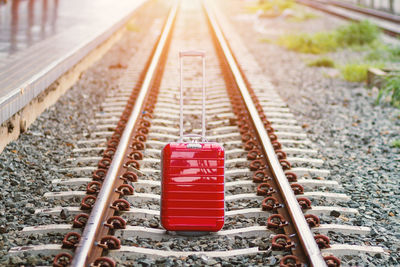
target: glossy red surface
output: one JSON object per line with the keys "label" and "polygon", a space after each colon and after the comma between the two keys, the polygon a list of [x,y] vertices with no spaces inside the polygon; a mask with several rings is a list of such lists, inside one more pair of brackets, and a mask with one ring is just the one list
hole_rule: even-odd
{"label": "glossy red surface", "polygon": [[225,204],[224,199],[224,150],[222,146],[216,143],[186,143],[170,143],[164,147],[162,154],[162,183],[161,206],[161,223],[166,230],[173,231],[219,231],[224,225]]}

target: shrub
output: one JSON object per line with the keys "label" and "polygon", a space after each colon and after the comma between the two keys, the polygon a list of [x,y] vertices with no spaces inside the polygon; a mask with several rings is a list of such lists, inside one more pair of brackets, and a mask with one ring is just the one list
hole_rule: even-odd
{"label": "shrub", "polygon": [[364,59],[368,61],[389,61],[396,62],[400,61],[400,46],[395,46],[387,45],[381,43],[381,44],[377,45],[374,49],[365,56]]}
{"label": "shrub", "polygon": [[390,60],[395,61],[400,61],[400,46],[397,46],[393,47],[389,47],[388,49],[390,57]]}
{"label": "shrub", "polygon": [[391,75],[386,78],[381,89],[380,90],[377,98],[376,103],[379,104],[383,98],[388,97],[390,98],[390,103],[394,106],[400,108],[400,75]]}
{"label": "shrub", "polygon": [[395,46],[397,47],[390,47],[389,50],[392,55],[398,57],[400,57],[400,46]]}
{"label": "shrub", "polygon": [[320,32],[322,33],[317,33],[312,35],[308,34],[286,35],[279,38],[278,43],[283,46],[290,50],[292,50],[303,53],[319,54],[337,50],[337,44],[334,35],[330,33],[326,33]]}
{"label": "shrub", "polygon": [[387,60],[388,58],[388,54],[386,50],[382,49],[374,49],[364,57],[365,60],[370,61],[374,61]]}
{"label": "shrub", "polygon": [[344,79],[350,82],[363,82],[367,80],[367,76],[368,70],[371,66],[370,64],[364,63],[359,64],[355,63],[350,63],[350,64],[340,67],[341,73]]}
{"label": "shrub", "polygon": [[398,140],[394,140],[391,144],[391,146],[396,148],[400,148],[400,139],[396,139]]}
{"label": "shrub", "polygon": [[334,51],[341,47],[358,46],[373,43],[377,38],[379,34],[379,29],[374,25],[367,21],[356,23],[352,23],[346,26],[343,26],[332,32],[321,32],[313,34],[292,34],[281,36],[277,42],[288,49],[303,53],[319,54]]}
{"label": "shrub", "polygon": [[334,61],[331,59],[326,57],[322,57],[309,62],[307,65],[307,66],[312,67],[322,67],[333,68],[335,65]]}
{"label": "shrub", "polygon": [[279,14],[284,10],[288,8],[292,8],[294,5],[294,1],[292,0],[272,0],[268,1],[263,1],[255,5],[249,6],[246,8],[251,12],[255,12],[259,10],[263,11],[264,12],[278,12]]}
{"label": "shrub", "polygon": [[277,10],[281,12],[286,9],[291,8],[293,7],[294,3],[294,1],[292,0],[273,0],[271,1],[263,1],[262,5],[261,3],[261,8],[264,12],[265,11]]}
{"label": "shrub", "polygon": [[336,30],[336,35],[337,41],[340,46],[347,46],[362,45],[369,44],[376,40],[380,33],[379,28],[375,25],[366,20],[357,23],[353,22],[348,25],[340,27]]}

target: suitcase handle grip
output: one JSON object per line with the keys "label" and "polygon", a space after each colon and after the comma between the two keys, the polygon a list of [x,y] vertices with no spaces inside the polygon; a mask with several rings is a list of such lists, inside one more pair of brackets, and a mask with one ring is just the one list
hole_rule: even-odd
{"label": "suitcase handle grip", "polygon": [[[202,59],[203,74],[202,75],[202,132],[201,134],[202,142],[206,142],[205,127],[205,117],[206,113],[205,106],[206,97],[205,78],[205,51],[197,50],[190,50],[186,51],[180,51],[179,53],[180,65],[180,139],[179,139],[181,143],[184,137],[183,132],[183,58],[186,57],[193,57],[200,56]],[[186,137],[193,137],[190,135],[186,135]]]}
{"label": "suitcase handle grip", "polygon": [[[186,134],[188,135],[183,135],[182,139],[188,137],[199,137],[203,138],[203,136],[202,135],[194,134]],[[206,139],[204,139],[204,142],[208,142],[208,140]]]}
{"label": "suitcase handle grip", "polygon": [[180,51],[179,54],[180,57],[192,56],[195,57],[193,56],[198,56],[205,57],[205,53],[204,51],[196,50],[189,50],[185,51]]}

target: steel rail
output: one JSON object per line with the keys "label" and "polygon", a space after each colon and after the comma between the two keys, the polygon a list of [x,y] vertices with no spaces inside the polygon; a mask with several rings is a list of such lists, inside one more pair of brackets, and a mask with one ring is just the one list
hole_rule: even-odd
{"label": "steel rail", "polygon": [[[347,8],[343,6],[339,6],[332,3],[332,4],[328,2],[326,3],[322,3],[318,1],[306,0],[296,0],[297,3],[308,6],[314,9],[320,10],[321,11],[341,18],[352,21],[360,21],[360,19],[344,14],[342,14],[339,12],[333,10],[328,6],[333,6],[339,8],[350,10],[357,13],[362,14],[366,14],[366,12],[362,12],[358,10],[352,9]],[[392,36],[396,37],[400,35],[400,30],[394,25],[398,25],[398,23],[394,23],[393,27],[389,27],[392,25],[382,25],[382,24],[378,22],[374,24],[376,24],[378,28],[382,29],[383,31]],[[383,23],[384,22],[394,22],[390,19],[378,18],[381,19]],[[371,14],[367,14],[371,16],[378,17]]]}
{"label": "steel rail", "polygon": [[347,9],[351,10],[356,11],[359,13],[361,13],[379,18],[397,23],[400,23],[400,16],[382,11],[365,7],[355,6],[357,5],[336,0],[324,0],[320,2],[332,5],[338,6]]}
{"label": "steel rail", "polygon": [[140,114],[145,99],[154,78],[164,48],[172,29],[173,23],[175,19],[178,7],[178,1],[175,1],[169,15],[163,30],[142,85],[131,114],[117,148],[98,196],[82,234],[81,239],[76,249],[71,266],[80,267],[87,265],[87,258],[91,251],[96,241],[96,234],[100,225],[102,224],[102,216],[104,212],[108,207],[110,194],[114,191],[114,184],[119,169],[125,156],[131,133]]}
{"label": "steel rail", "polygon": [[302,244],[304,252],[306,254],[311,265],[315,267],[321,267],[326,266],[325,261],[311,231],[307,222],[284,172],[276,155],[268,135],[252,99],[247,88],[245,81],[232,53],[218,24],[214,13],[211,9],[210,5],[207,1],[203,1],[206,12],[213,29],[216,37],[226,58],[226,60],[233,74],[236,83],[239,89],[249,113],[253,121],[256,131],[260,138],[261,144],[269,162],[273,174],[277,182],[279,188],[285,199],[285,203],[295,227],[298,236]]}

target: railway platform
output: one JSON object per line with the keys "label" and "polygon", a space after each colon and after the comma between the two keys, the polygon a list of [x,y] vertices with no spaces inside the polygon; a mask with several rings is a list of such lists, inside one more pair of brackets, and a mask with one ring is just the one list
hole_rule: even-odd
{"label": "railway platform", "polygon": [[79,0],[63,1],[53,0],[31,1],[14,0],[0,4],[0,123],[3,123],[19,111],[40,94],[61,76],[79,62],[93,50],[109,38],[131,18],[133,12],[143,4],[145,0],[134,1],[122,0],[116,5],[111,1],[102,0],[96,1],[96,5],[92,5],[90,0]]}

